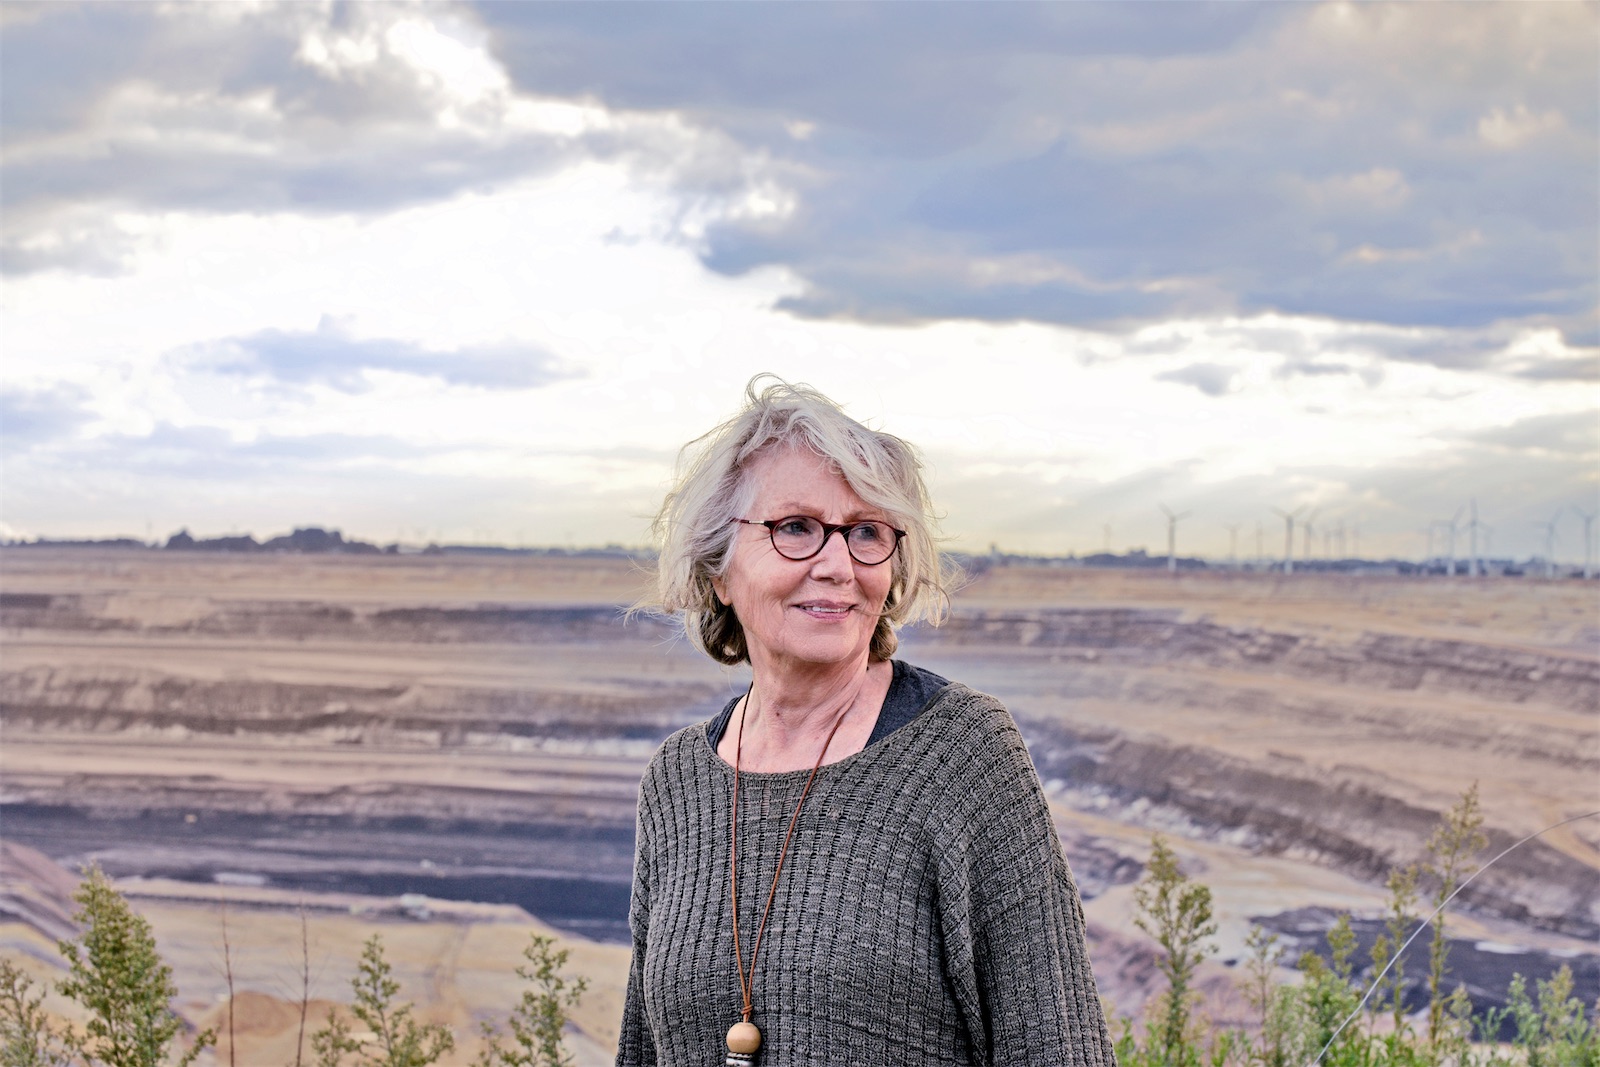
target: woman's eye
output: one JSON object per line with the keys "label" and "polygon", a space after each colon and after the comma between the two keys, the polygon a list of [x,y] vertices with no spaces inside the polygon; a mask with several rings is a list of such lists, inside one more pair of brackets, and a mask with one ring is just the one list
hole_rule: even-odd
{"label": "woman's eye", "polygon": [[852,539],[859,543],[873,543],[879,541],[883,538],[883,534],[876,523],[866,523],[854,527],[851,533]]}
{"label": "woman's eye", "polygon": [[785,536],[797,537],[804,536],[808,533],[809,524],[804,519],[789,519],[780,521],[775,529],[778,534]]}

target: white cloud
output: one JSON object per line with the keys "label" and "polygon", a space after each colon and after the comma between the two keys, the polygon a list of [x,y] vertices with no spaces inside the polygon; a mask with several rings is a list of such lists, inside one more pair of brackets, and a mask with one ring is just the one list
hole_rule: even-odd
{"label": "white cloud", "polygon": [[[144,41],[149,65],[127,76],[95,70],[58,88],[73,121],[48,122],[27,112],[27,101],[51,99],[51,93],[13,92],[6,153],[4,267],[12,275],[46,270],[106,274],[129,269],[155,227],[137,221],[167,214],[376,217],[595,163],[623,167],[629,179],[673,195],[673,208],[655,219],[693,241],[717,218],[738,218],[756,223],[793,212],[795,199],[783,180],[786,169],[715,128],[694,124],[672,109],[611,109],[585,97],[562,98],[516,91],[468,7],[407,4],[357,5],[288,4],[237,10],[228,5],[127,8],[118,13]],[[70,41],[50,37],[58,20],[46,19],[21,49],[59,45],[62,67],[76,60]]]}
{"label": "white cloud", "polygon": [[1383,211],[1392,211],[1402,207],[1411,199],[1412,189],[1402,173],[1390,167],[1375,167],[1363,172],[1333,175],[1317,181],[1303,183],[1304,194],[1315,205],[1322,208],[1348,208]]}
{"label": "white cloud", "polygon": [[[1410,331],[1292,316],[1178,320],[1122,337],[1022,323],[948,323],[909,328],[794,319],[773,309],[796,283],[779,272],[727,279],[706,271],[660,220],[671,216],[671,199],[640,186],[623,168],[596,165],[363,223],[351,219],[165,215],[148,221],[160,237],[129,276],[105,279],[19,278],[6,286],[11,378],[78,382],[93,420],[75,426],[91,457],[98,441],[129,454],[131,443],[163,426],[218,434],[191,459],[172,450],[203,438],[175,437],[154,452],[151,491],[123,499],[107,482],[129,477],[129,467],[8,469],[7,521],[59,533],[44,511],[75,483],[104,506],[102,529],[138,530],[153,499],[177,522],[217,531],[238,501],[206,504],[171,481],[207,455],[278,441],[271,492],[290,510],[261,530],[300,522],[341,525],[348,533],[391,538],[390,526],[427,526],[444,479],[477,486],[481,496],[450,494],[463,526],[501,537],[562,534],[505,497],[532,502],[554,494],[572,510],[561,521],[594,539],[638,543],[678,446],[726,416],[755,371],[812,382],[854,413],[922,445],[958,545],[981,548],[993,539],[1020,550],[1054,551],[1096,545],[1105,520],[1137,536],[1141,523],[1157,521],[1156,495],[1208,522],[1254,513],[1272,498],[1336,505],[1358,487],[1346,477],[1285,478],[1286,471],[1434,462],[1453,437],[1506,419],[1579,409],[1596,401],[1554,383],[1509,383],[1487,370],[1393,361],[1376,386],[1365,376],[1375,346],[1451,344],[1451,331]],[[373,366],[360,391],[305,380],[293,396],[261,390],[235,375],[210,373],[170,354],[218,338],[314,332],[325,315],[342,322],[342,336],[385,338],[415,353],[527,344],[584,371],[534,390],[488,390]],[[1228,387],[1209,397],[1158,380],[1195,365],[1219,367]],[[348,472],[414,489],[395,493],[391,523],[364,491],[348,495]],[[1560,337],[1523,338],[1508,359],[1565,358]],[[407,448],[319,461],[320,448],[360,449],[362,441],[406,441]],[[1028,517],[1038,500],[1059,501],[1046,526]],[[617,227],[644,235],[632,242],[608,240]],[[1130,502],[1144,495],[1151,514],[1140,518]],[[73,316],[85,300],[99,309],[95,316]],[[289,455],[285,442],[306,442],[304,455]],[[1369,533],[1374,547],[1382,526],[1374,515]]]}
{"label": "white cloud", "polygon": [[1536,114],[1521,103],[1508,110],[1497,105],[1479,119],[1477,129],[1480,138],[1486,143],[1499,150],[1512,150],[1541,135],[1564,129],[1567,123],[1559,111],[1551,110]]}
{"label": "white cloud", "polygon": [[[6,458],[5,523],[55,536],[248,528],[264,535],[301,522],[389,540],[398,529],[432,536],[639,542],[679,445],[729,414],[751,374],[770,370],[829,392],[855,414],[920,444],[957,547],[1097,549],[1111,521],[1118,545],[1159,543],[1158,501],[1193,512],[1185,545],[1222,551],[1224,522],[1251,524],[1273,503],[1362,522],[1371,549],[1415,552],[1413,531],[1457,496],[1474,493],[1505,527],[1595,488],[1576,422],[1600,406],[1594,352],[1574,342],[1562,309],[1582,304],[1582,255],[1564,262],[1561,197],[1536,200],[1510,231],[1475,208],[1481,187],[1497,197],[1545,174],[1541,155],[1588,137],[1537,81],[1492,69],[1572,62],[1547,25],[1498,7],[1427,41],[1440,22],[1410,8],[1202,9],[1182,16],[1242,21],[1199,43],[1153,24],[1103,56],[1023,59],[973,83],[851,67],[856,82],[788,81],[715,54],[693,71],[680,61],[585,69],[594,90],[533,85],[469,8],[361,5],[338,18],[313,5],[215,11],[157,25],[148,69],[68,81],[58,117],[7,136],[14,257],[31,258],[3,290],[8,408],[32,436]],[[517,18],[572,20],[573,47],[604,48],[586,9],[515,9]],[[1299,218],[1287,230],[1261,211],[1261,195],[1292,189]],[[904,46],[966,62],[967,41],[927,33]],[[1103,165],[1109,157],[1167,153],[1145,170]],[[171,60],[215,46],[216,70]],[[1505,81],[1528,80],[1527,104],[1506,104]],[[1492,261],[1497,289],[1467,283]],[[649,33],[618,34],[661,56]],[[1040,17],[1079,18],[1076,9],[1039,9]]]}

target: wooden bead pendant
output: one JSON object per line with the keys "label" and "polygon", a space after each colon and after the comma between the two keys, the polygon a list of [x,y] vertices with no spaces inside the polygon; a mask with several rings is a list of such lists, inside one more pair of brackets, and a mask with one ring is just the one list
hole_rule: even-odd
{"label": "wooden bead pendant", "polygon": [[728,1032],[726,1040],[729,1051],[725,1063],[728,1067],[751,1067],[755,1062],[755,1055],[761,1044],[762,1036],[758,1027],[747,1021],[742,1021],[733,1025]]}
{"label": "wooden bead pendant", "polygon": [[[736,735],[730,833],[730,898],[735,956],[742,1002],[742,1021],[734,1024],[727,1033],[728,1054],[725,1063],[726,1067],[753,1067],[762,1041],[761,1030],[750,1021],[753,1011],[753,980],[763,934],[779,880],[800,813],[834,737],[849,711],[855,706],[853,701],[834,721],[792,813],[751,951],[748,969],[744,966],[739,926],[738,855],[738,833],[742,736],[746,715],[741,714]],[[746,694],[746,713],[749,709],[749,693]]]}

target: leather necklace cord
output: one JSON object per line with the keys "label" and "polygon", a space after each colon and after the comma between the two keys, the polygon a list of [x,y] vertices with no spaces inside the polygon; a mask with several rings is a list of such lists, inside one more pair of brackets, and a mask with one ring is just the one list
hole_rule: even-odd
{"label": "leather necklace cord", "polygon": [[[740,759],[742,749],[742,733],[746,715],[741,714],[736,736],[732,817],[730,870],[735,954],[743,1003],[742,1020],[748,1024],[753,1013],[752,995],[754,969],[779,879],[801,810],[836,732],[854,706],[855,701],[840,715],[829,732],[792,814],[752,948],[750,965],[747,973],[743,962],[738,920],[739,908],[737,869],[738,864],[737,833],[739,806]],[[744,711],[748,714],[750,703],[747,692]]]}

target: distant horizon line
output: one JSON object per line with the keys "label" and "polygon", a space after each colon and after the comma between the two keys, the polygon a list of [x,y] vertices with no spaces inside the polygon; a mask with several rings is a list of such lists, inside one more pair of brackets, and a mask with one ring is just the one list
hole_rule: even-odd
{"label": "distant horizon line", "polygon": [[[163,541],[126,536],[103,538],[0,538],[0,548],[77,549],[114,548],[202,553],[310,555],[458,555],[596,556],[616,558],[654,558],[657,550],[647,545],[630,545],[620,542],[556,545],[512,545],[496,542],[390,542],[383,544],[355,539],[345,540],[337,527],[297,526],[289,533],[258,541],[252,533],[235,533],[197,539],[184,526]],[[987,553],[950,549],[945,553],[969,567],[1024,563],[1152,569],[1167,566],[1167,554],[1137,546],[1118,552],[1068,550],[1065,554],[1009,551],[992,544]],[[1430,557],[1292,557],[1293,568],[1322,572],[1380,568],[1405,574],[1457,573],[1467,578],[1472,556],[1437,555]],[[1283,568],[1282,556],[1248,556],[1176,555],[1177,569],[1201,569],[1267,571]],[[1536,554],[1519,561],[1516,557],[1479,555],[1476,560],[1486,570],[1492,568],[1501,576],[1522,576],[1524,568],[1542,567],[1550,561]],[[1583,564],[1556,560],[1555,567],[1581,571]]]}

